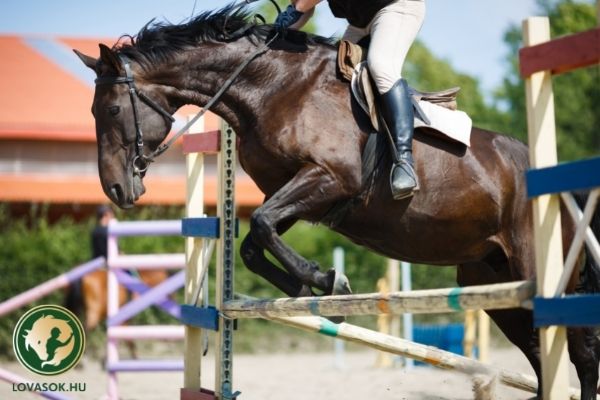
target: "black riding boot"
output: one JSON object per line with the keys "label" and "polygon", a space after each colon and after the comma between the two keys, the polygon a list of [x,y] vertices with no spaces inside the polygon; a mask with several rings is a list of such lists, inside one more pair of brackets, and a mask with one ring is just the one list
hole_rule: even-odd
{"label": "black riding boot", "polygon": [[410,97],[408,83],[403,79],[399,79],[390,90],[381,96],[382,103],[381,112],[387,126],[394,142],[396,155],[390,176],[391,191],[394,199],[398,200],[412,196],[415,190],[418,190],[418,181],[414,169],[414,163],[412,155],[412,143],[414,127],[414,114],[413,105]]}

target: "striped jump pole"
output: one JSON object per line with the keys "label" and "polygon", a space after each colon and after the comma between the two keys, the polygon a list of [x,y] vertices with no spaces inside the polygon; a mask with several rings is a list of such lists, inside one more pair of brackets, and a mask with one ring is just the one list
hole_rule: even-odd
{"label": "striped jump pole", "polygon": [[397,292],[385,294],[379,293],[313,297],[270,299],[262,300],[250,299],[227,301],[221,310],[228,318],[257,318],[311,316],[338,316],[414,313],[438,313],[485,309],[504,309],[517,308],[529,303],[535,294],[535,283],[530,281],[519,281],[506,283],[458,288],[423,290],[404,292]]}
{"label": "striped jump pole", "polygon": [[67,272],[62,274],[39,285],[1,303],[0,304],[0,316],[5,315],[17,309],[51,293],[59,289],[67,286],[81,278],[87,274],[101,268],[105,265],[105,261],[103,257],[99,257],[90,261],[80,265]]}
{"label": "striped jump pole", "polygon": [[[268,319],[274,322],[304,330],[360,344],[368,347],[424,362],[443,369],[452,370],[471,376],[478,374],[490,376],[496,376],[501,384],[533,393],[537,392],[537,378],[528,375],[492,367],[481,362],[433,347],[420,344],[346,323],[336,324],[322,317],[269,317]],[[568,398],[574,400],[579,399],[579,389],[570,388]]]}

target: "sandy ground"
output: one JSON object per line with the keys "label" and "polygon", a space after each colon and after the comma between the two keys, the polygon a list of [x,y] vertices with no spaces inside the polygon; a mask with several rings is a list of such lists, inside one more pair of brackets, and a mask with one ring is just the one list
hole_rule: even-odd
{"label": "sandy ground", "polygon": [[[377,351],[362,351],[358,352],[345,352],[343,368],[335,368],[333,353],[237,355],[234,359],[234,389],[242,392],[241,400],[328,400],[332,399],[425,400],[451,399],[456,400],[474,399],[470,377],[453,372],[424,366],[408,371],[400,366],[383,369],[374,367]],[[182,384],[182,373],[128,373],[119,375],[121,399],[179,400],[179,389]],[[2,367],[38,382],[86,382],[86,392],[71,397],[75,399],[103,399],[106,388],[106,376],[97,360],[83,360],[84,366],[53,379],[45,379],[29,374],[17,363],[5,363]],[[515,349],[492,350],[490,355],[492,364],[498,367],[533,374],[523,355]],[[512,400],[531,399],[531,395],[515,389],[497,386],[494,398],[498,400]],[[0,399],[21,400],[40,398],[27,393],[13,392],[11,384],[0,382]],[[204,363],[203,386],[214,388],[213,358],[209,355]],[[576,383],[575,375],[572,371],[571,380]]]}

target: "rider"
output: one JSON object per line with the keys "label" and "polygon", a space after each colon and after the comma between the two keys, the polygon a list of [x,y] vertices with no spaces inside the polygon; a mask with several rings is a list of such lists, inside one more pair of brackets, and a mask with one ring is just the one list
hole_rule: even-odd
{"label": "rider", "polygon": [[[393,197],[397,200],[412,196],[418,186],[412,154],[412,141],[414,126],[414,113],[407,83],[401,75],[405,58],[422,25],[425,13],[425,0],[327,0],[334,16],[347,19],[350,25],[346,29],[343,39],[356,43],[367,35],[371,36],[367,60],[375,84],[381,96],[381,113],[394,140],[396,155],[390,176],[390,181]],[[291,4],[280,14],[275,22],[275,26],[280,29],[292,28],[297,29],[301,28],[313,14],[315,6],[322,0],[291,0]]]}

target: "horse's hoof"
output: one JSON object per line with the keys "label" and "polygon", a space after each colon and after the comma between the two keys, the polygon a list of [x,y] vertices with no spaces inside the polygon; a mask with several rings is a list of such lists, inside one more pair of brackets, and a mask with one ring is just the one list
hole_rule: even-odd
{"label": "horse's hoof", "polygon": [[323,318],[325,318],[336,324],[339,324],[345,322],[346,318],[345,316],[330,316],[326,317]]}
{"label": "horse's hoof", "polygon": [[352,292],[348,278],[343,274],[335,270],[335,273],[332,291],[332,295],[345,295],[352,294]]}
{"label": "horse's hoof", "polygon": [[[336,270],[335,272],[333,286],[331,295],[345,295],[352,294],[352,292],[348,278],[343,274]],[[346,321],[345,316],[330,316],[326,318],[334,323],[338,324]]]}

